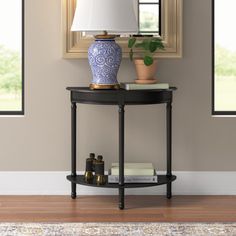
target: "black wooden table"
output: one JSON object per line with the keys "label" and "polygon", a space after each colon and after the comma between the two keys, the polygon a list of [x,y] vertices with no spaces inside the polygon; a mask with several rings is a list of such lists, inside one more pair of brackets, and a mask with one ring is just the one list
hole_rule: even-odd
{"label": "black wooden table", "polygon": [[[174,86],[167,90],[136,90],[128,91],[120,89],[121,90],[91,90],[86,87],[68,87],[71,97],[71,169],[71,175],[67,176],[67,178],[71,183],[72,193],[71,191],[71,196],[74,200],[76,197],[76,184],[98,187],[112,188],[119,188],[119,208],[124,210],[124,192],[125,188],[147,187],[166,184],[167,186],[167,197],[169,200],[172,196],[172,183],[176,178],[176,176],[172,175],[172,105],[173,91],[177,90]],[[91,183],[84,182],[84,175],[77,175],[76,170],[76,117],[77,103],[104,105],[117,105],[119,114],[119,183],[115,184],[109,184],[107,181],[106,184],[101,186],[97,186],[95,182]],[[158,104],[162,104],[166,103],[166,121],[167,143],[167,171],[166,175],[158,175],[158,183],[124,183],[124,150],[125,146],[124,139],[124,128],[125,118],[124,120],[125,105],[137,105]]]}

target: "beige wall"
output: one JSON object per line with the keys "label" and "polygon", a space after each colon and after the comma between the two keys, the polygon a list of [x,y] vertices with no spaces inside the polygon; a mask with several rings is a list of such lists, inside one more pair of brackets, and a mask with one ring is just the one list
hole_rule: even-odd
{"label": "beige wall", "polygon": [[[63,60],[61,55],[60,0],[26,0],[26,114],[24,118],[0,117],[0,171],[7,171],[15,170],[24,171],[51,171],[70,170],[70,112],[69,93],[64,89],[68,86],[87,86],[91,78],[87,60]],[[160,61],[158,77],[163,82],[167,82],[179,88],[174,97],[173,116],[173,166],[175,170],[193,171],[236,170],[235,152],[236,148],[236,123],[235,118],[211,118],[211,111],[211,6],[211,0],[184,0],[184,59],[166,59]],[[126,161],[152,161],[160,170],[165,168],[165,106],[143,106],[141,107],[126,107]],[[79,110],[78,128],[80,132],[78,138],[78,152],[81,158],[80,169],[84,167],[84,160],[90,151],[104,155],[107,164],[118,159],[118,133],[117,108],[80,105]],[[133,65],[127,60],[123,60],[119,75],[119,81],[133,80],[135,76]]]}

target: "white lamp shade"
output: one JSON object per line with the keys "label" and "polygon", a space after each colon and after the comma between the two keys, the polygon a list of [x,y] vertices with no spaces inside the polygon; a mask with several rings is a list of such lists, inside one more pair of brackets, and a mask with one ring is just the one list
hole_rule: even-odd
{"label": "white lamp shade", "polygon": [[71,31],[106,31],[110,33],[114,33],[118,32],[125,33],[134,33],[138,32],[138,25],[134,9],[134,2],[138,0],[77,0],[77,5],[72,26]]}

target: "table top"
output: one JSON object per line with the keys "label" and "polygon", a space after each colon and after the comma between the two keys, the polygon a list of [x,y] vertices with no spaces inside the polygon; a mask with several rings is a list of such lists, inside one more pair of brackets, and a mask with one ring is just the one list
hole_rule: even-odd
{"label": "table top", "polygon": [[114,90],[92,90],[87,87],[70,87],[66,88],[71,92],[71,102],[78,103],[92,104],[109,105],[135,105],[156,104],[172,102],[173,91],[178,89],[175,87],[171,87],[168,89],[143,90],[126,90],[122,89]]}
{"label": "table top", "polygon": [[137,90],[133,90],[117,89],[109,89],[93,90],[88,87],[67,87],[66,89],[70,91],[78,92],[82,92],[99,93],[119,93],[126,92],[124,93],[139,92],[141,93],[144,92],[157,91],[155,92],[164,91],[174,91],[178,89],[175,87],[171,87],[168,89],[159,89]]}

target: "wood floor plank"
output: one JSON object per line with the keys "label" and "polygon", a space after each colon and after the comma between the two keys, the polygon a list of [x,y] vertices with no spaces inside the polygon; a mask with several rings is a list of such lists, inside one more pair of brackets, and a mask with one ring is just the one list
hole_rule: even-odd
{"label": "wood floor plank", "polygon": [[3,222],[236,222],[236,196],[175,196],[170,200],[166,199],[165,196],[126,196],[125,200],[126,210],[120,211],[117,207],[118,196],[79,196],[76,200],[72,200],[69,196],[0,196],[0,221]]}

